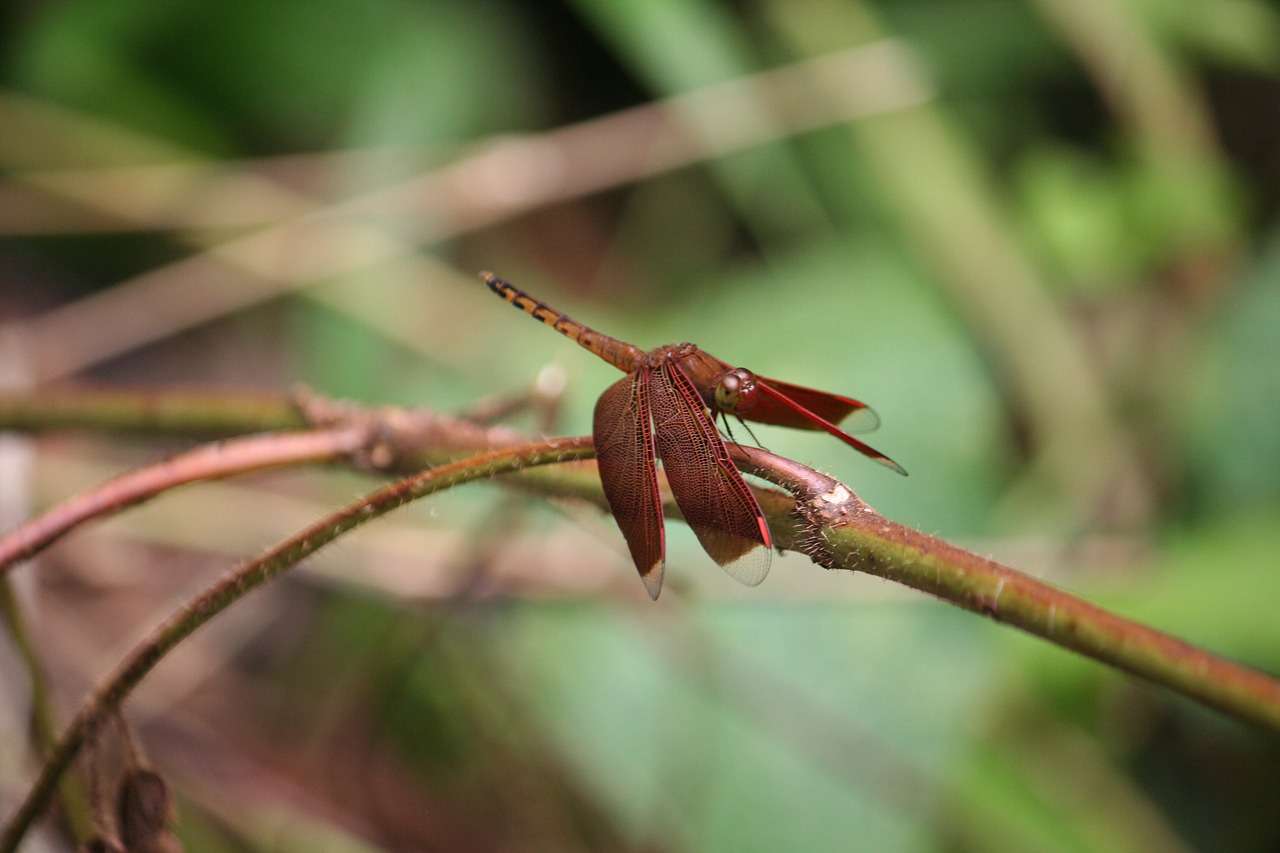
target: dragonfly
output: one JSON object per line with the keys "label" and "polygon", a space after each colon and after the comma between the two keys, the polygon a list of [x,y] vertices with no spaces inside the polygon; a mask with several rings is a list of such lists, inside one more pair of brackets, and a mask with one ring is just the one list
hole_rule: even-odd
{"label": "dragonfly", "polygon": [[722,361],[690,343],[669,344],[647,351],[586,327],[489,271],[480,275],[496,295],[573,340],[627,375],[604,391],[594,409],[592,434],[603,491],[649,596],[658,599],[665,571],[665,534],[657,466],[659,459],[677,506],[708,555],[732,577],[754,587],[765,579],[771,562],[772,538],[760,505],[731,458],[715,419],[733,416],[739,420],[827,432],[872,459],[903,475],[907,473],[898,463],[836,426],[843,421],[859,432],[877,428],[879,417],[864,402],[764,377]]}

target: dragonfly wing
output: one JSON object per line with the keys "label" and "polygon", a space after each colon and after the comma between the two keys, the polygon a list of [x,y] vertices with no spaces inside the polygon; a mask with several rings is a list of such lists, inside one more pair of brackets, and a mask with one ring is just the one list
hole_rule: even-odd
{"label": "dragonfly wing", "polygon": [[[771,385],[761,381],[759,387],[761,402],[771,400],[780,406],[791,408],[798,414],[803,416],[807,422],[807,428],[824,430],[870,458],[905,476],[907,472],[902,466],[884,454],[848,434],[818,414],[803,407],[796,401],[785,396]],[[864,408],[862,411],[870,412],[872,410]],[[752,408],[752,413],[760,406]]]}
{"label": "dragonfly wing", "polygon": [[857,400],[765,377],[757,377],[759,383],[778,394],[762,394],[754,407],[742,414],[743,419],[793,428],[817,430],[825,428],[814,421],[805,413],[811,413],[832,424],[842,424],[846,432],[869,432],[879,427],[880,419],[872,408]]}
{"label": "dragonfly wing", "polygon": [[651,598],[657,599],[663,582],[665,545],[661,500],[658,485],[647,377],[648,369],[642,366],[611,386],[599,397],[594,413],[593,436],[602,486],[611,511],[624,536],[639,574]]}
{"label": "dragonfly wing", "polygon": [[692,382],[674,361],[668,360],[651,371],[650,383],[655,445],[679,508],[707,553],[729,574],[746,585],[758,585],[768,573],[771,557],[771,537],[758,502],[732,461]]}

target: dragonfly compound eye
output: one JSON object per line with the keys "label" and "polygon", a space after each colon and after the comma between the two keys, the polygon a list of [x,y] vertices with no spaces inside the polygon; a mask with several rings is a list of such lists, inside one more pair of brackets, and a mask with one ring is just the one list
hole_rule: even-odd
{"label": "dragonfly compound eye", "polygon": [[740,414],[750,410],[757,402],[758,392],[756,377],[751,371],[741,368],[736,368],[725,373],[716,383],[714,393],[716,406],[723,411]]}

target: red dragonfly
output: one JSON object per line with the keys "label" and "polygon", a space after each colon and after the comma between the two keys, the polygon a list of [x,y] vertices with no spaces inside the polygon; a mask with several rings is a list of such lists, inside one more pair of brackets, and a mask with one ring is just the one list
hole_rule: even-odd
{"label": "red dragonfly", "polygon": [[862,453],[905,476],[906,471],[894,461],[835,426],[850,417],[856,430],[874,429],[879,421],[873,410],[859,401],[759,376],[743,368],[735,368],[688,343],[670,344],[646,352],[578,323],[490,272],[480,275],[497,295],[588,349],[628,375],[605,390],[594,409],[593,437],[603,490],[649,595],[656,600],[662,587],[665,563],[665,537],[656,462],[659,458],[680,511],[706,551],[729,575],[747,585],[758,585],[767,574],[771,557],[771,535],[757,500],[732,461],[714,420],[718,416],[804,429],[826,431]]}

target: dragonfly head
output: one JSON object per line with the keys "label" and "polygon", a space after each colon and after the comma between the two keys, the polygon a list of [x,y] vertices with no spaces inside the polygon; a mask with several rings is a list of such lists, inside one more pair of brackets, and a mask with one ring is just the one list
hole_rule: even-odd
{"label": "dragonfly head", "polygon": [[750,410],[757,402],[759,391],[756,376],[749,370],[742,368],[736,368],[728,371],[718,378],[714,387],[714,399],[716,407],[721,411],[740,415]]}

